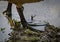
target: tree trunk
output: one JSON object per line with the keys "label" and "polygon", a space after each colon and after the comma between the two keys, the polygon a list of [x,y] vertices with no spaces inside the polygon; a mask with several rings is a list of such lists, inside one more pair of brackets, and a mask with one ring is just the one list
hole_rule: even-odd
{"label": "tree trunk", "polygon": [[[31,30],[35,31],[39,31],[42,32],[39,30],[37,30],[29,26],[23,14],[23,9],[24,7],[21,8],[17,7],[16,7],[21,20],[21,22],[24,28],[26,28],[26,27],[30,29]],[[9,17],[7,17],[10,23],[11,27],[14,27],[14,24],[12,18],[12,14],[11,10],[12,6],[12,3],[8,3],[8,5],[7,10],[2,13],[5,13],[6,11],[6,15]],[[11,20],[11,21],[10,22],[10,20]]]}
{"label": "tree trunk", "polygon": [[2,13],[5,14],[7,18],[10,23],[11,28],[14,28],[14,24],[12,18],[12,3],[7,2],[9,3],[8,4],[7,9]]}
{"label": "tree trunk", "polygon": [[21,22],[24,28],[27,27],[27,23],[23,14],[23,7],[21,8],[17,8],[17,10],[21,20]]}
{"label": "tree trunk", "polygon": [[16,7],[21,20],[21,22],[24,28],[28,27],[27,28],[33,31],[37,31],[44,32],[42,31],[38,30],[31,27],[30,27],[25,18],[23,14],[23,9],[21,8]]}
{"label": "tree trunk", "polygon": [[7,2],[9,3],[8,4],[7,9],[2,13],[4,14],[5,12],[7,16],[12,18],[12,3]]}

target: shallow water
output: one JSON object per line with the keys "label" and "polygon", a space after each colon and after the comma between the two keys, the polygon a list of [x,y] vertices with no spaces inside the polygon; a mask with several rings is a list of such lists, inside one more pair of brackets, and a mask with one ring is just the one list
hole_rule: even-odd
{"label": "shallow water", "polygon": [[[54,1],[48,0],[50,1],[46,0],[43,2],[35,3],[22,5],[24,6],[24,15],[27,21],[31,21],[30,18],[31,15],[36,15],[36,18],[35,16],[34,20],[45,21],[49,22],[49,23],[58,27],[60,26],[60,1],[58,0],[52,0]],[[9,36],[7,35],[11,32],[10,27],[10,26],[7,19],[6,19],[2,13],[6,8],[7,6],[7,2],[2,1],[4,2],[0,1],[0,27],[5,28],[4,33],[2,32],[4,31],[0,31],[0,42],[4,42],[4,40],[6,40]],[[13,5],[12,8],[13,19],[20,20],[16,9],[15,7],[17,6]],[[44,30],[44,27],[36,27],[38,28],[34,27],[35,28],[40,30]]]}

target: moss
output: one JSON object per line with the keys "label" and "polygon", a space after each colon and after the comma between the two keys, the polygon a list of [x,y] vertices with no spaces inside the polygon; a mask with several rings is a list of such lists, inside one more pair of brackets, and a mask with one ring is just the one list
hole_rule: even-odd
{"label": "moss", "polygon": [[[17,32],[19,33],[16,35],[16,37],[19,39],[19,42],[22,41],[22,42],[25,42],[26,41],[26,42],[40,42],[41,41],[41,42],[49,42],[49,41],[52,41],[53,42],[54,41],[54,38],[57,38],[55,37],[57,33],[56,31],[60,30],[60,29],[58,29],[55,26],[49,24],[45,27],[45,32],[39,32],[39,31],[32,31],[33,30],[27,29],[26,27],[25,29],[23,28],[23,29],[21,29],[21,31],[18,32],[18,31],[16,31],[11,34],[14,35]],[[18,26],[17,28],[19,28],[19,26],[18,26],[20,22],[15,21],[17,23],[15,25]],[[19,35],[17,36],[17,35]],[[51,38],[51,37],[53,37]],[[38,36],[39,35],[39,36]],[[12,37],[12,36],[11,36]],[[19,39],[20,38],[20,39]],[[16,39],[17,40],[17,39]],[[52,40],[51,40],[52,39]]]}
{"label": "moss", "polygon": [[24,36],[20,39],[27,41],[37,41],[41,39],[38,37],[33,36],[27,37],[29,36]]}
{"label": "moss", "polygon": [[19,21],[13,20],[15,24],[15,26],[19,26],[18,27],[21,25],[21,21]]}
{"label": "moss", "polygon": [[5,28],[0,28],[0,32],[1,31],[5,30]]}
{"label": "moss", "polygon": [[26,29],[24,32],[27,34],[31,34],[34,35],[32,34],[38,35],[38,32],[31,31],[30,29]]}

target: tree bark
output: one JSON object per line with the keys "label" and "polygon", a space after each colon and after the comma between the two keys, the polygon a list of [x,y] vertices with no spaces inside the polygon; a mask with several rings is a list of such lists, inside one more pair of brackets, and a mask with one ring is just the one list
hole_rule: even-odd
{"label": "tree bark", "polygon": [[[18,14],[19,14],[21,21],[22,24],[23,26],[23,28],[26,28],[27,27],[29,29],[33,31],[40,31],[41,32],[40,30],[37,30],[29,26],[29,24],[27,22],[24,16],[24,14],[23,14],[23,9],[24,7],[19,8],[19,7],[16,7],[17,8]],[[12,3],[8,3],[8,7],[7,7],[7,10],[2,13],[5,13],[6,12],[6,15],[8,16],[8,19],[10,21],[10,24],[13,27],[14,26],[13,20],[12,20],[12,11],[11,11],[11,8],[12,8]],[[11,20],[11,21],[10,21]]]}
{"label": "tree bark", "polygon": [[8,4],[7,9],[2,13],[6,15],[6,17],[10,23],[11,28],[14,28],[14,24],[12,18],[12,3],[7,2],[9,3]]}
{"label": "tree bark", "polygon": [[17,8],[17,10],[21,20],[21,22],[24,28],[27,27],[27,23],[23,14],[23,7],[21,8]]}
{"label": "tree bark", "polygon": [[23,14],[23,9],[21,8],[16,7],[21,20],[21,22],[23,26],[23,28],[27,28],[26,27],[31,30],[33,31],[37,31],[44,32],[39,30],[38,30],[31,27],[30,27],[25,18]]}
{"label": "tree bark", "polygon": [[12,3],[7,2],[9,3],[8,4],[7,9],[2,13],[4,14],[5,12],[7,16],[12,18]]}

